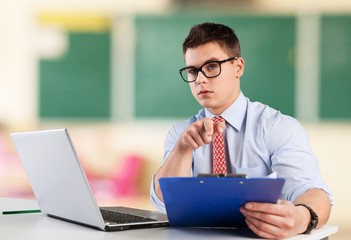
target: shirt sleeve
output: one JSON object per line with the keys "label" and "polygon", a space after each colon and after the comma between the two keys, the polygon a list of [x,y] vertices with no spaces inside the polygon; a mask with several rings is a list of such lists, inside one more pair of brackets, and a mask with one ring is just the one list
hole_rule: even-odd
{"label": "shirt sleeve", "polygon": [[154,186],[154,174],[151,181],[150,192],[150,199],[154,207],[160,211],[161,212],[166,214],[166,211],[164,203],[160,200],[156,194]]}
{"label": "shirt sleeve", "polygon": [[[179,125],[174,125],[169,131],[165,140],[164,149],[164,154],[162,163],[164,163],[167,158],[177,142],[180,135],[180,133],[184,127],[178,124]],[[166,213],[165,205],[164,204],[158,197],[155,191],[154,178],[154,174],[151,181],[150,192],[150,199],[154,207],[160,211],[161,212]]]}
{"label": "shirt sleeve", "polygon": [[[200,110],[198,115],[196,115],[182,122],[179,122],[171,127],[166,137],[164,145],[164,154],[162,162],[163,165],[164,163],[175,146],[180,136],[189,125],[196,121],[200,118],[202,118],[204,114],[204,110]],[[154,186],[154,174],[151,181],[150,192],[150,198],[153,205],[156,208],[161,212],[166,213],[166,211],[164,203],[157,197]],[[192,171],[191,169],[191,173],[192,175]]]}
{"label": "shirt sleeve", "polygon": [[331,203],[332,203],[332,198],[331,191],[322,179],[320,172],[318,161],[311,148],[307,134],[299,122],[295,119],[284,115],[282,115],[273,121],[268,135],[268,148],[271,154],[272,170],[277,172],[278,176],[286,179],[283,189],[283,193],[282,198],[293,201],[308,190],[317,188],[325,191],[328,195]]}
{"label": "shirt sleeve", "polygon": [[173,149],[177,143],[177,142],[181,135],[187,127],[197,120],[195,117],[193,117],[183,122],[180,122],[172,126],[168,132],[168,133],[165,140],[164,147],[164,149],[163,164],[165,161],[168,157],[170,153]]}

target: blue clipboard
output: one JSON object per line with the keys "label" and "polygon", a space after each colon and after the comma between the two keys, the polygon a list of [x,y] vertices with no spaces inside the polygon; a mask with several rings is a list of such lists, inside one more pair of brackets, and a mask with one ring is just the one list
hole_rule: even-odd
{"label": "blue clipboard", "polygon": [[261,202],[276,203],[280,197],[285,180],[281,178],[243,178],[221,177],[217,178],[211,177],[171,177],[167,178],[161,178],[159,181],[163,197],[170,226],[179,227],[194,227],[243,228],[247,227],[239,208],[247,202]]}

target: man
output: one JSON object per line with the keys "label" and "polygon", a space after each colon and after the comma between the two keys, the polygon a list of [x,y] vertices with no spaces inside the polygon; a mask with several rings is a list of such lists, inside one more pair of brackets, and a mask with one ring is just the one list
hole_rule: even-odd
{"label": "man", "polygon": [[[331,193],[321,178],[317,161],[310,148],[307,136],[299,122],[293,118],[282,114],[266,105],[256,102],[252,102],[240,91],[240,79],[244,72],[245,64],[241,54],[239,41],[234,31],[225,25],[212,23],[204,23],[193,26],[183,44],[183,51],[186,67],[179,70],[183,80],[189,83],[192,94],[203,108],[194,116],[184,122],[174,125],[169,132],[165,144],[164,163],[154,176],[151,187],[151,198],[155,206],[164,211],[163,199],[158,180],[162,177],[181,176],[185,177],[195,176],[199,173],[206,173],[217,172],[218,163],[212,162],[216,157],[212,148],[218,136],[223,136],[225,153],[221,160],[226,160],[221,167],[224,173],[245,174],[249,177],[263,177],[271,174],[286,179],[281,199],[277,204],[252,202],[244,205],[240,209],[246,220],[248,227],[260,237],[273,239],[290,237],[297,234],[310,232],[313,228],[323,226],[328,220],[331,208]],[[225,122],[218,122],[212,119],[220,117]]]}

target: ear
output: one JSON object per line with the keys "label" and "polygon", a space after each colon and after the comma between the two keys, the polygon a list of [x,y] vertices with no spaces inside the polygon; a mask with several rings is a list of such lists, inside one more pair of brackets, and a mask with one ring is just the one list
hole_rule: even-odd
{"label": "ear", "polygon": [[236,75],[239,79],[244,73],[245,63],[243,58],[241,57],[239,57],[236,61]]}

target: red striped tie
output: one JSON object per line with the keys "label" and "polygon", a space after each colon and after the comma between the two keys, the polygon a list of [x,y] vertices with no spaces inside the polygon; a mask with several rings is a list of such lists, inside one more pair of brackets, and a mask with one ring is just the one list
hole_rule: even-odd
{"label": "red striped tie", "polygon": [[[215,135],[212,143],[213,147],[213,173],[216,174],[226,174],[226,163],[225,158],[224,139],[223,134],[219,132],[218,131]],[[216,116],[212,119],[215,123],[224,122],[226,121],[220,116]]]}

